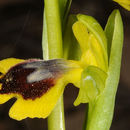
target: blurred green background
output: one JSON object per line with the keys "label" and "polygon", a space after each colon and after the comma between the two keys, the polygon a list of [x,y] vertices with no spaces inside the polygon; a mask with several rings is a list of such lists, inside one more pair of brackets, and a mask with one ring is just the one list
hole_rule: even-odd
{"label": "blurred green background", "polygon": [[[0,60],[5,59],[3,58],[13,57],[25,59],[32,58],[42,58],[42,49],[41,45],[42,35],[42,29],[44,1],[42,0],[0,0]],[[111,130],[130,130],[130,83],[130,34],[130,13],[115,3],[110,0],[73,0],[71,8],[71,13],[82,13],[94,16],[100,23],[104,27],[108,17],[112,10],[116,8],[120,10],[123,19],[124,25],[124,43],[122,63],[120,83],[119,84],[119,88],[117,94],[115,112]],[[26,119],[19,122],[9,118],[8,113],[10,106],[14,103],[15,99],[11,99],[11,100],[4,104],[0,106],[0,130],[47,130],[46,120],[40,119]],[[82,104],[76,108],[72,105],[78,93],[78,89],[71,87],[66,87],[64,94],[65,106],[66,130],[81,130],[84,118],[85,108],[86,110],[86,105]]]}

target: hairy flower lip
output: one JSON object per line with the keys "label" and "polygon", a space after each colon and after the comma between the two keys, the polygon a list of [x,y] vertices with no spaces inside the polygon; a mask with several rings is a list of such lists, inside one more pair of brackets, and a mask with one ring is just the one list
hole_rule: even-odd
{"label": "hairy flower lip", "polygon": [[[61,59],[45,60],[45,61],[37,59],[22,60],[13,58],[9,58],[2,61],[0,61],[0,70],[3,74],[1,78],[1,82],[3,82],[2,79],[7,74],[13,69],[24,64],[24,69],[28,69],[31,68],[30,62],[34,62],[33,66],[36,70],[37,66],[38,61],[39,62],[46,63],[44,64],[45,70],[48,69],[49,69],[48,62],[51,63],[50,66],[51,73],[59,73],[57,76],[53,76],[56,80],[54,81],[55,83],[47,92],[40,97],[39,97],[34,100],[27,97],[28,99],[26,100],[23,98],[21,94],[15,93],[4,94],[0,94],[0,104],[2,104],[6,102],[10,99],[14,97],[17,98],[16,102],[14,103],[9,112],[10,117],[17,120],[21,120],[26,118],[28,117],[33,118],[37,117],[38,118],[46,118],[51,112],[55,106],[59,98],[63,92],[65,86],[70,82],[78,86],[78,82],[79,82],[82,69],[78,61],[69,61]],[[61,68],[59,72],[58,72],[57,65]],[[2,84],[0,84],[0,91],[2,91]],[[56,64],[52,63],[55,61],[59,62]],[[34,81],[33,80],[33,78],[31,78],[30,82]],[[9,79],[7,79],[7,82],[9,82]],[[36,76],[37,80],[40,80],[37,78]],[[8,86],[9,88],[11,87],[9,86]],[[21,76],[23,75],[18,75]]]}
{"label": "hairy flower lip", "polygon": [[34,59],[30,59],[23,62],[17,64],[10,68],[6,74],[2,77],[0,81],[2,84],[2,89],[0,90],[0,94],[4,94],[15,93],[22,95],[23,98],[27,100],[27,99],[31,99],[34,100],[39,97],[39,98],[51,89],[55,85],[57,80],[61,77],[66,70],[65,66],[61,65],[66,63],[63,60],[59,59],[55,59],[47,61],[40,60]]}

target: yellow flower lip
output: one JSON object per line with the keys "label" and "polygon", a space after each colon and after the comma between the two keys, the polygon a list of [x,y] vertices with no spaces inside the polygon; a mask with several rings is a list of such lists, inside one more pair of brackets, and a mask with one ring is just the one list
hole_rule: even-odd
{"label": "yellow flower lip", "polygon": [[79,84],[80,77],[81,75],[82,69],[79,64],[79,62],[63,60],[64,59],[57,59],[45,61],[41,60],[34,59],[30,60],[24,60],[12,58],[8,58],[1,61],[0,62],[0,72],[4,75],[0,76],[0,104],[2,104],[6,102],[10,99],[14,97],[18,98],[11,108],[9,112],[9,116],[14,119],[19,120],[21,120],[27,118],[27,117],[32,118],[46,118],[51,112],[55,106],[59,98],[62,94],[65,86],[69,83],[74,83],[77,87]]}
{"label": "yellow flower lip", "polygon": [[55,85],[57,80],[61,77],[66,70],[65,65],[66,64],[64,60],[60,59],[50,60],[46,61],[40,60],[36,60],[28,60],[21,63],[17,64],[9,69],[9,71],[0,79],[0,83],[2,83],[2,89],[0,90],[0,94],[5,94],[14,93],[22,95],[23,98],[26,99],[30,99],[34,100],[39,97],[40,97],[48,91]]}

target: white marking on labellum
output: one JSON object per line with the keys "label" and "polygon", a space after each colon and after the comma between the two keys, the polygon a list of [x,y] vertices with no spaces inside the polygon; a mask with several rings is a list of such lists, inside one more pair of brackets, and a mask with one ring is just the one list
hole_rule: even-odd
{"label": "white marking on labellum", "polygon": [[38,69],[36,70],[27,76],[27,83],[32,83],[36,82],[47,79],[54,77],[53,76],[51,72],[48,71],[50,70],[45,69],[47,70],[43,69],[45,70]]}

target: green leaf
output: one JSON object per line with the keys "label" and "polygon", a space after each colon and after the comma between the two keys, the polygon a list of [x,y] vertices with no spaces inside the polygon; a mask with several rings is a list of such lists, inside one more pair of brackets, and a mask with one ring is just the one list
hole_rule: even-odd
{"label": "green leaf", "polygon": [[72,26],[75,22],[76,20],[77,22],[77,19],[75,15],[70,15],[68,19],[67,26],[66,24],[63,40],[63,56],[65,59],[74,60],[79,60],[81,55],[81,51],[78,42],[77,44],[77,40],[76,40],[72,31]]}
{"label": "green leaf", "polygon": [[115,20],[114,20],[117,14],[117,13],[116,9],[115,11],[113,11],[112,15],[109,16],[109,18],[105,27],[105,31],[104,29],[107,39],[108,43],[108,48],[107,46],[108,50],[108,58],[110,58],[111,44],[112,44],[113,36],[115,25]]}
{"label": "green leaf", "polygon": [[44,17],[43,28],[43,32],[42,36],[43,34],[42,39],[42,45],[43,55],[43,59],[49,59],[49,55],[48,42],[47,29],[46,18],[45,13],[44,11]]}
{"label": "green leaf", "polygon": [[105,81],[107,77],[107,74],[105,72],[98,68],[94,66],[89,66],[82,72],[80,87],[79,94],[75,102],[74,101],[74,105],[76,105],[76,106],[80,104],[81,103],[95,102],[95,100],[100,94],[103,90],[105,86]]}
{"label": "green leaf", "polygon": [[[48,7],[53,7],[50,9],[51,8],[46,8],[46,10],[44,9],[43,27],[43,32],[42,43],[43,53],[44,53],[43,55],[44,59],[48,59],[54,56],[52,55],[54,54],[50,54],[50,52],[55,53],[57,51],[59,54],[56,56],[54,57],[62,57],[59,55],[62,55],[62,51],[61,53],[62,47],[62,40],[60,35],[63,34],[59,31],[62,31],[63,33],[63,31],[65,27],[64,27],[66,23],[67,18],[71,3],[72,0],[55,0],[53,3],[50,1],[44,3],[49,4],[45,6]],[[48,11],[47,14],[49,15],[46,15],[46,11]],[[54,5],[55,3],[55,7]],[[57,27],[56,25],[57,23]],[[61,14],[58,14],[59,13]],[[50,29],[47,29],[48,28]],[[53,40],[54,39],[56,40]],[[49,56],[50,55],[52,56]]]}
{"label": "green leaf", "polygon": [[[121,16],[119,11],[118,10],[114,10],[110,16],[105,30],[109,42],[111,41],[111,43],[109,43],[111,45],[109,63],[108,77],[107,77],[105,86],[104,90],[99,97],[96,102],[94,106],[92,108],[90,103],[89,113],[91,113],[88,121],[86,130],[109,130],[111,125],[113,114],[115,102],[115,98],[118,84],[120,75],[120,69],[122,52],[123,40],[123,26]],[[110,33],[110,32],[113,32],[111,36]],[[110,29],[110,31],[106,31],[109,29]],[[113,26],[110,25],[112,24]],[[109,36],[110,34],[110,38]]]}
{"label": "green leaf", "polygon": [[111,15],[110,15],[107,23],[104,31],[105,31],[108,43],[107,47],[108,51],[108,60],[110,56],[111,47],[112,41],[114,30],[115,23],[114,19],[115,19],[116,12],[114,11],[115,12]]}
{"label": "green leaf", "polygon": [[66,8],[68,0],[58,0],[59,2],[59,6],[61,18],[61,20],[63,20]]}
{"label": "green leaf", "polygon": [[59,6],[61,18],[61,20],[67,19],[66,18],[68,15],[72,1],[73,0],[58,0],[59,2]]}
{"label": "green leaf", "polygon": [[100,44],[102,48],[103,52],[104,60],[106,64],[105,67],[106,65],[106,69],[108,64],[107,49],[107,40],[104,32],[101,26],[100,25],[93,17],[85,15],[80,14],[78,15],[77,16],[78,20],[83,23],[83,24],[87,26],[87,28],[89,31],[90,32],[94,35]]}
{"label": "green leaf", "polygon": [[71,6],[72,0],[67,0],[66,7],[64,11],[63,20],[62,24],[63,28],[63,34],[64,36],[64,31],[67,23],[69,11]]}

